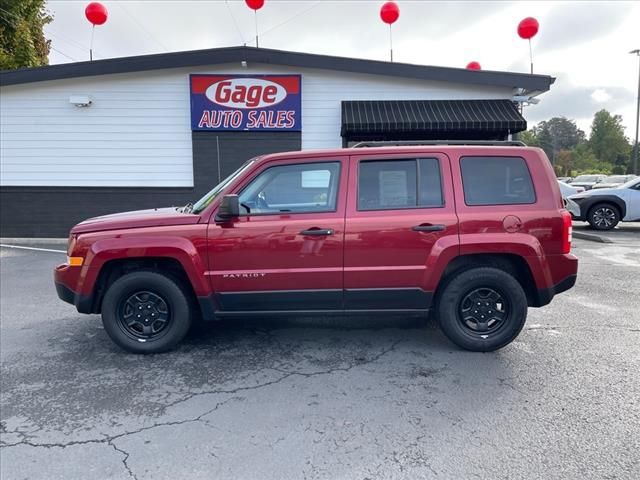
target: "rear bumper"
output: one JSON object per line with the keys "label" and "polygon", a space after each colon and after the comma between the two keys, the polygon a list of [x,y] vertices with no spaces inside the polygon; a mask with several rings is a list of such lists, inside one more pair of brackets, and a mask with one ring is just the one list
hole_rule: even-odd
{"label": "rear bumper", "polygon": [[574,255],[570,253],[568,254],[563,254],[547,256],[547,264],[545,268],[548,272],[548,283],[540,285],[537,290],[537,294],[531,306],[540,307],[550,303],[554,296],[570,289],[574,286],[577,278],[578,268],[578,258]]}
{"label": "rear bumper", "polygon": [[577,274],[574,274],[567,277],[557,284],[550,288],[538,290],[538,297],[535,307],[540,307],[548,304],[551,302],[555,295],[566,291],[570,289],[575,285],[577,278]]}

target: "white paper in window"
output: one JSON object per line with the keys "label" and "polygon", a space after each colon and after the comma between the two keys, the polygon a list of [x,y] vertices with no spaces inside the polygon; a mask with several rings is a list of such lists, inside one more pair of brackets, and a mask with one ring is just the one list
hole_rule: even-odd
{"label": "white paper in window", "polygon": [[302,183],[302,188],[328,188],[330,181],[330,170],[315,170],[313,171],[302,171],[301,181]]}
{"label": "white paper in window", "polygon": [[406,171],[402,170],[396,171],[390,171],[387,170],[379,172],[380,198],[380,202],[381,206],[385,206],[406,205],[408,201],[407,178]]}

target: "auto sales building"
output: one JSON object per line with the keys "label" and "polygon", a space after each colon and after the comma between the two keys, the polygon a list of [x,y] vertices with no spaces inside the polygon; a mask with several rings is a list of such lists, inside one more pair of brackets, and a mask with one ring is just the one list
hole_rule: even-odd
{"label": "auto sales building", "polygon": [[555,79],[549,76],[404,64],[245,47],[234,47],[93,61],[0,72],[0,125],[1,145],[0,222],[3,237],[64,237],[72,225],[88,217],[121,211],[185,204],[200,197],[249,158],[270,152],[350,146],[361,141],[388,140],[482,139],[503,140],[527,127],[513,98],[534,97],[548,90]]}

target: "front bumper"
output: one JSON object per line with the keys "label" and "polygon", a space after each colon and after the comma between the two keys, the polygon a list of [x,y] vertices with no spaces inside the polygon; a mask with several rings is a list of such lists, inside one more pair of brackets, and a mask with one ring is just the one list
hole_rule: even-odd
{"label": "front bumper", "polygon": [[78,267],[71,267],[65,263],[54,268],[54,282],[57,294],[59,298],[67,303],[74,305],[79,313],[94,313],[93,308],[93,297],[77,293],[71,288],[67,284],[76,284]]}
{"label": "front bumper", "polygon": [[581,214],[581,210],[579,204],[575,201],[569,198],[565,198],[565,207],[569,212],[572,216],[572,218],[577,220],[580,219]]}
{"label": "front bumper", "polygon": [[60,283],[54,282],[55,284],[56,292],[59,298],[65,302],[70,304],[75,305],[75,298],[76,294],[70,289],[64,285]]}

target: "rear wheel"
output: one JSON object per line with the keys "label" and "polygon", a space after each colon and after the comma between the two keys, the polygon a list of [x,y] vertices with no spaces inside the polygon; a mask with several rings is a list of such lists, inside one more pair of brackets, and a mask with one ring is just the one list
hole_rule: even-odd
{"label": "rear wheel", "polygon": [[599,230],[609,230],[614,228],[620,221],[620,214],[618,208],[610,204],[603,203],[593,206],[589,211],[587,219],[592,228]]}
{"label": "rear wheel", "polygon": [[523,327],[527,317],[527,299],[520,283],[508,273],[500,269],[489,267],[477,267],[456,274],[445,286],[436,306],[440,325],[446,336],[455,344],[465,349],[473,351],[493,351],[505,346],[515,339]]}
{"label": "rear wheel", "polygon": [[119,278],[109,286],[102,303],[102,318],[104,327],[110,337],[118,346],[132,353],[156,353],[166,351],[177,345],[184,337],[188,331],[191,323],[191,306],[186,293],[178,281],[156,272],[143,271],[126,274]]}

